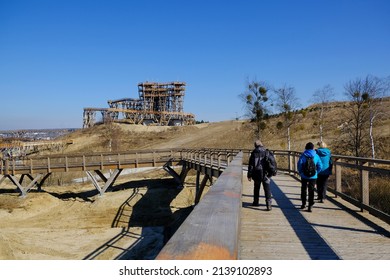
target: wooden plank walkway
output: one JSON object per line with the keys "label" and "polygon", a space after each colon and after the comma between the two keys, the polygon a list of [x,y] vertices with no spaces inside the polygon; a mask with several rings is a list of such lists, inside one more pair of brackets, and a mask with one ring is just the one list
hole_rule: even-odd
{"label": "wooden plank walkway", "polygon": [[390,225],[367,213],[363,213],[354,206],[329,193],[330,197],[323,203],[315,203],[312,213],[300,209],[301,202],[300,197],[300,182],[286,174],[280,174],[272,179],[271,188],[274,198],[272,211],[266,211],[263,189],[261,187],[260,207],[252,207],[253,189],[253,182],[249,182],[246,178],[246,172],[244,171],[241,220],[241,231],[239,247],[239,259],[246,260],[262,259],[267,260],[308,260],[312,259],[329,260],[341,259],[350,260],[390,260]]}

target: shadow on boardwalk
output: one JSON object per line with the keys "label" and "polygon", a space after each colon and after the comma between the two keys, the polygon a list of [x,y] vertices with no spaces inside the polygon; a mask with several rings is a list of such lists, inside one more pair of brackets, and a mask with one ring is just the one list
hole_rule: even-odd
{"label": "shadow on boardwalk", "polygon": [[318,259],[337,260],[341,258],[337,254],[318,233],[313,227],[313,225],[307,220],[286,195],[286,194],[282,192],[280,188],[279,188],[272,179],[271,186],[273,196],[287,220],[291,227],[294,231],[301,242],[302,245],[311,259]]}
{"label": "shadow on boardwalk", "polygon": [[328,196],[328,200],[324,203],[316,203],[313,208],[313,212],[299,209],[301,205],[300,192],[300,182],[286,174],[280,174],[271,181],[271,189],[275,200],[272,212],[265,211],[265,203],[256,208],[251,205],[253,194],[253,185],[244,181],[243,195],[242,224],[240,252],[240,259],[269,259],[292,260],[369,260],[390,259],[390,226],[384,222],[366,212],[361,212],[358,208],[339,198]]}

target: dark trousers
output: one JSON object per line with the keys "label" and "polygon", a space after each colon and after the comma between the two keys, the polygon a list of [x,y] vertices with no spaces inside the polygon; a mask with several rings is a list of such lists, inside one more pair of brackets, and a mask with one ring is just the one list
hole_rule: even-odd
{"label": "dark trousers", "polygon": [[317,182],[316,180],[317,185],[318,199],[322,200],[326,198],[327,184],[327,180],[328,182],[329,175],[318,175]]}
{"label": "dark trousers", "polygon": [[308,194],[308,202],[309,206],[312,206],[314,203],[314,188],[316,183],[316,179],[303,179],[302,177],[301,182],[301,195],[302,205],[306,205],[307,197],[307,192]]}
{"label": "dark trousers", "polygon": [[266,201],[272,199],[272,196],[270,188],[270,179],[266,177],[261,181],[262,180],[254,180],[254,199],[253,199],[255,204],[258,204],[259,200],[260,192],[260,188],[262,182],[263,185],[265,196]]}

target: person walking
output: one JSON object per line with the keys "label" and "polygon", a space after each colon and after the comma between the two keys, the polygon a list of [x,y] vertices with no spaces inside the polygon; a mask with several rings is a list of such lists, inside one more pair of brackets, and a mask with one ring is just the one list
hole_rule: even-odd
{"label": "person walking", "polygon": [[249,181],[254,181],[254,185],[253,206],[259,206],[259,202],[260,188],[261,184],[263,185],[267,210],[270,211],[272,210],[272,196],[270,188],[270,177],[276,174],[276,162],[274,157],[270,151],[265,148],[260,140],[256,140],[254,144],[255,148],[251,153],[249,160],[247,177]]}
{"label": "person walking", "polygon": [[308,142],[305,146],[305,151],[301,155],[298,161],[298,171],[301,177],[301,200],[302,202],[301,209],[305,209],[307,200],[307,192],[308,194],[308,212],[312,212],[312,207],[314,204],[314,189],[318,175],[322,168],[322,162],[317,154],[314,149],[314,145],[312,142]]}
{"label": "person walking", "polygon": [[327,183],[329,177],[332,173],[332,166],[333,168],[331,153],[330,149],[327,146],[325,142],[321,141],[317,143],[317,144],[319,148],[315,151],[319,156],[322,164],[322,168],[320,172],[318,173],[318,177],[316,182],[317,184],[317,192],[318,196],[317,198],[321,204],[326,199]]}

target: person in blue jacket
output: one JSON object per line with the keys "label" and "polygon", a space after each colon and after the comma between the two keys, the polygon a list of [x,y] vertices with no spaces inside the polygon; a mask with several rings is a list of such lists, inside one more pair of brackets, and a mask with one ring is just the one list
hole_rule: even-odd
{"label": "person in blue jacket", "polygon": [[321,204],[326,199],[327,183],[329,177],[332,173],[332,165],[331,152],[329,148],[327,146],[325,142],[321,141],[317,143],[317,144],[319,148],[316,151],[320,158],[322,163],[322,168],[320,172],[318,173],[317,184],[317,190],[318,196],[317,198]]}
{"label": "person in blue jacket", "polygon": [[[312,142],[308,142],[305,147],[305,151],[301,155],[298,161],[298,171],[301,177],[301,198],[302,204],[301,209],[305,209],[306,205],[307,197],[307,191],[308,193],[308,212],[312,212],[312,207],[314,204],[314,190],[318,174],[322,168],[322,163],[319,157],[314,149],[314,145]],[[307,170],[311,167],[306,164],[307,163],[313,162],[311,175],[307,175]]]}

